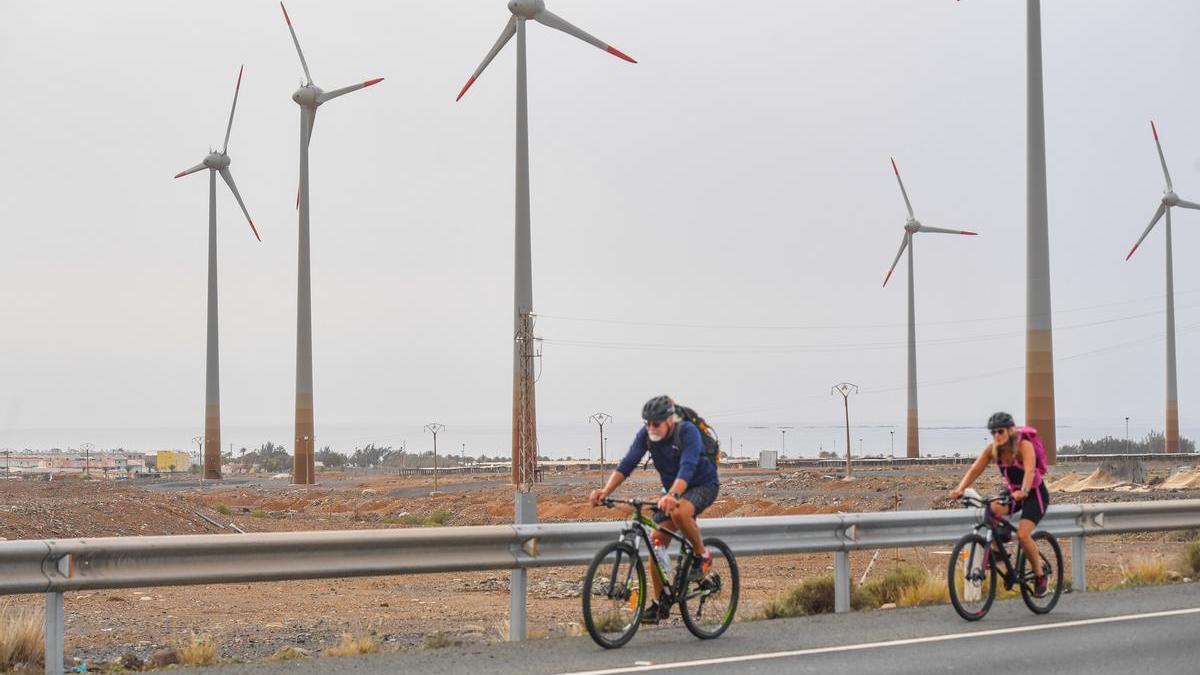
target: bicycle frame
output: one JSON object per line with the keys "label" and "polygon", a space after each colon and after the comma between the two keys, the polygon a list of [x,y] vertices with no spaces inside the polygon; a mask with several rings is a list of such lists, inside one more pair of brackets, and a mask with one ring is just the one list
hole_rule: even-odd
{"label": "bicycle frame", "polygon": [[[634,507],[628,526],[622,530],[618,539],[631,545],[640,558],[641,554],[641,543],[645,543],[651,565],[652,573],[657,573],[662,585],[665,603],[674,604],[682,597],[686,586],[686,575],[680,574],[683,564],[675,565],[674,579],[668,579],[653,551],[653,543],[647,530],[654,530],[666,535],[671,539],[679,542],[681,547],[681,561],[692,554],[692,548],[685,536],[661,527],[649,517],[643,515],[642,509],[652,505],[646,504],[637,500],[610,500],[617,503],[627,504]],[[626,586],[630,583],[633,570],[632,566],[627,573]],[[616,577],[618,560],[614,560],[612,578]]]}
{"label": "bicycle frame", "polygon": [[[983,571],[993,566],[998,573],[1002,573],[1003,581],[1006,590],[1010,590],[1018,581],[1017,574],[1024,556],[1024,552],[1018,541],[1016,546],[1017,550],[1015,561],[1009,556],[1006,545],[1001,539],[1001,530],[1007,525],[1010,530],[1010,540],[1016,540],[1016,530],[1003,517],[993,513],[990,507],[991,502],[1000,501],[995,499],[982,500],[983,515],[980,521],[972,530],[978,534],[986,530],[982,535],[986,542],[983,554]],[[967,562],[967,569],[973,569],[974,550]],[[1003,562],[1003,571],[999,566]]]}

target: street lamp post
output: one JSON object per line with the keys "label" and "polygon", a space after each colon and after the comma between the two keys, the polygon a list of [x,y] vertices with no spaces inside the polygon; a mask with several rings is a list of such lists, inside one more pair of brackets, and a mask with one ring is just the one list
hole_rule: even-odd
{"label": "street lamp post", "polygon": [[599,427],[600,435],[600,445],[599,454],[601,481],[604,481],[604,451],[605,445],[604,426],[612,420],[612,416],[608,413],[598,412],[589,417],[589,421],[596,423]]}
{"label": "street lamp post", "polygon": [[84,442],[80,447],[84,450],[85,454],[85,476],[90,476],[90,451],[94,446],[89,442]]}
{"label": "street lamp post", "polygon": [[1129,416],[1126,416],[1125,419],[1126,432],[1125,436],[1126,454],[1129,454],[1130,449],[1129,436]]}
{"label": "street lamp post", "polygon": [[[193,437],[192,441],[198,446],[197,454],[201,462],[203,462],[204,455],[203,454],[203,448],[204,436],[203,435]],[[203,483],[204,479],[204,468],[202,464],[200,472],[200,482]]]}
{"label": "street lamp post", "polygon": [[889,457],[894,459],[894,435],[895,431],[891,429],[890,434],[891,435],[890,446]]}
{"label": "street lamp post", "polygon": [[846,459],[847,477],[850,477],[852,469],[850,432],[848,410],[848,399],[849,395],[858,393],[858,389],[857,385],[845,381],[834,386],[831,390],[831,395],[835,394],[842,394],[844,401],[846,432]]}
{"label": "street lamp post", "polygon": [[431,423],[424,426],[425,431],[430,432],[433,437],[433,457],[434,479],[434,492],[438,492],[438,476],[437,453],[437,436],[440,431],[444,430],[445,426],[439,423]]}

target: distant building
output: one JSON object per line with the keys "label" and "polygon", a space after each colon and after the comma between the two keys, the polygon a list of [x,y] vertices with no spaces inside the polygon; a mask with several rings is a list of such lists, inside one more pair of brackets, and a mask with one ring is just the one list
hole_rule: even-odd
{"label": "distant building", "polygon": [[155,453],[155,468],[160,472],[185,472],[189,471],[192,463],[191,457],[189,453],[185,451],[167,450],[160,450]]}

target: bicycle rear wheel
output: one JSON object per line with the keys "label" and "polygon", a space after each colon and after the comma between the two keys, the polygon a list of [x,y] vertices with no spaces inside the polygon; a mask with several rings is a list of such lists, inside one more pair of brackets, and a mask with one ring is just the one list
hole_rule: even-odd
{"label": "bicycle rear wheel", "polygon": [[1038,549],[1043,573],[1049,577],[1046,593],[1039,598],[1034,592],[1036,582],[1035,569],[1029,563],[1028,557],[1022,558],[1019,574],[1021,595],[1027,607],[1036,614],[1046,614],[1054,608],[1061,594],[1063,585],[1062,568],[1062,554],[1061,549],[1055,537],[1046,531],[1037,531],[1032,534],[1034,542]]}
{"label": "bicycle rear wheel", "polygon": [[[713,639],[720,636],[732,623],[739,598],[740,586],[738,566],[730,548],[718,538],[705,538],[704,543],[712,558],[711,568],[697,580],[689,580],[685,588],[684,597],[680,600],[681,614],[685,624],[691,633],[701,639]],[[683,563],[680,574],[691,574],[692,560]]]}
{"label": "bicycle rear wheel", "polygon": [[646,583],[644,565],[632,546],[624,542],[612,542],[600,550],[589,565],[582,587],[582,606],[585,625],[590,635],[597,644],[608,649],[621,647],[637,633],[645,607]]}
{"label": "bicycle rear wheel", "polygon": [[947,578],[951,603],[958,614],[967,621],[976,621],[982,619],[990,609],[996,594],[997,576],[995,567],[991,562],[991,553],[988,549],[988,543],[982,536],[975,534],[968,534],[958,541],[952,550],[947,571]]}

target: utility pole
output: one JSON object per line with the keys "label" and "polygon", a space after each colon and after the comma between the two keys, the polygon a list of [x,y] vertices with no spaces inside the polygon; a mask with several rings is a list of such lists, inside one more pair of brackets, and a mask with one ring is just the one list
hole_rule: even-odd
{"label": "utility pole", "polygon": [[5,460],[5,475],[6,479],[10,478],[10,458],[11,448],[4,448]]}
{"label": "utility pole", "polygon": [[890,434],[891,436],[889,457],[894,459],[894,435],[895,431],[891,429]]}
{"label": "utility pole", "polygon": [[94,446],[88,442],[84,442],[80,447],[84,450],[85,454],[85,476],[90,476],[90,451]]}
{"label": "utility pole", "polygon": [[600,446],[599,455],[601,480],[602,484],[605,479],[604,474],[604,449],[605,445],[604,426],[612,420],[612,415],[602,412],[598,412],[588,417],[589,421],[598,424],[600,435]]}
{"label": "utility pole", "polygon": [[438,423],[431,423],[424,426],[424,430],[431,433],[433,437],[433,457],[434,479],[434,492],[438,492],[438,477],[437,454],[437,436],[439,432],[445,429],[445,425]]}
{"label": "utility pole", "polygon": [[1125,417],[1126,432],[1125,436],[1126,454],[1129,454],[1130,449],[1129,436],[1129,416]]}
{"label": "utility pole", "polygon": [[852,467],[851,456],[850,433],[848,410],[848,399],[849,395],[858,393],[858,389],[857,385],[845,381],[834,386],[831,390],[831,395],[835,394],[841,394],[844,400],[846,431],[846,459],[847,477],[851,476]]}

